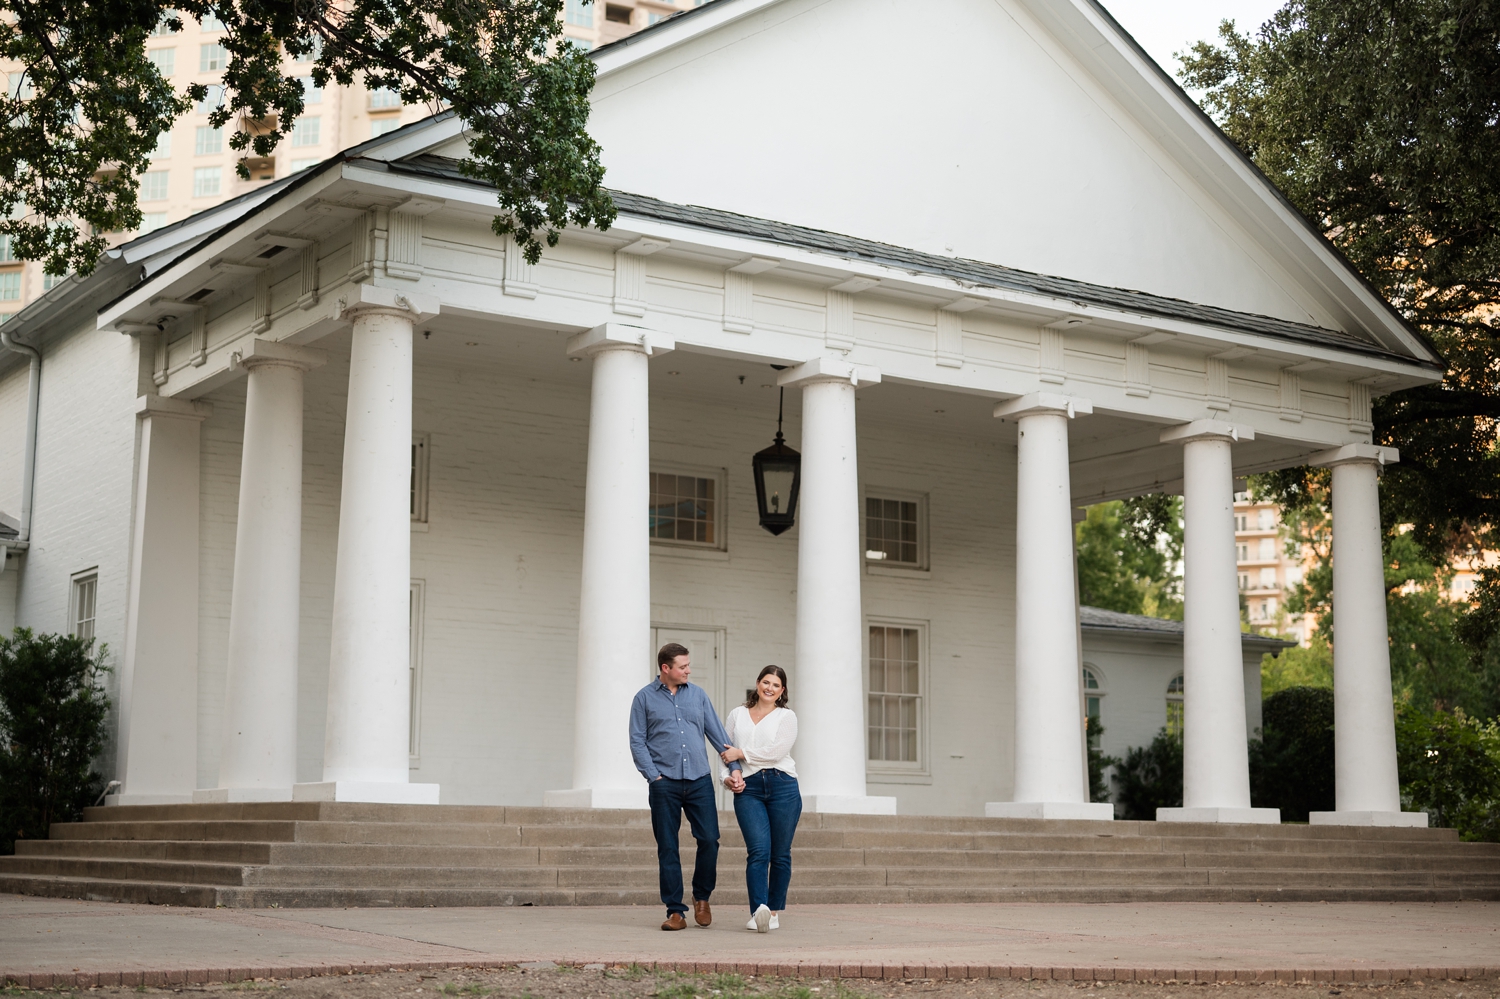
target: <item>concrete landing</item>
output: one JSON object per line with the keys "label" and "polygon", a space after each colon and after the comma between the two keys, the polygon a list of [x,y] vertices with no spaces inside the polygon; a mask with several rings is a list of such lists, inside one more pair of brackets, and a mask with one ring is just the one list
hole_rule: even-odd
{"label": "concrete landing", "polygon": [[1195,903],[804,906],[789,910],[779,931],[761,936],[742,929],[748,914],[737,906],[716,907],[714,926],[663,934],[657,907],[274,910],[213,910],[0,895],[0,977],[36,987],[203,982],[423,967],[489,966],[534,961],[671,966],[686,970],[835,977],[991,977],[1149,981],[1280,980],[1352,981],[1500,977],[1500,903]]}

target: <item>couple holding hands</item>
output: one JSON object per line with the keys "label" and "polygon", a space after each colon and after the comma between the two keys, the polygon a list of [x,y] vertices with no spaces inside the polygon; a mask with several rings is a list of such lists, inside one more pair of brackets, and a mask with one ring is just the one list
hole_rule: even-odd
{"label": "couple holding hands", "polygon": [[658,650],[658,678],[636,694],[630,713],[630,746],[636,767],[649,783],[649,801],[658,855],[661,899],[668,909],[663,931],[686,928],[678,832],[685,812],[697,847],[692,884],[694,919],[701,928],[711,925],[710,899],[716,883],[719,832],[716,799],[705,739],[715,747],[725,767],[721,782],[734,793],[734,808],[747,848],[746,878],[752,915],[746,929],[764,932],[778,928],[791,875],[791,846],[802,806],[795,765],[789,753],[797,737],[797,716],[789,709],[786,673],[774,664],[761,670],[754,690],[743,705],[736,706],[722,725],[705,690],[688,682],[692,670],[688,648],[672,642]]}

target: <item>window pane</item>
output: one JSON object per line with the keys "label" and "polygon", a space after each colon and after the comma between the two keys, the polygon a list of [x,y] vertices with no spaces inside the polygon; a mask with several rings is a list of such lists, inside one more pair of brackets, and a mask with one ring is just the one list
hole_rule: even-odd
{"label": "window pane", "polygon": [[220,194],[221,167],[206,167],[194,169],[194,182],[193,197],[199,197],[216,196]]}
{"label": "window pane", "polygon": [[884,554],[886,561],[915,565],[920,561],[919,544],[918,502],[866,497],[866,551]]}
{"label": "window pane", "polygon": [[175,64],[175,48],[168,47],[148,50],[147,55],[148,59],[162,77],[169,77],[174,74]]}
{"label": "window pane", "polygon": [[664,473],[650,473],[651,492],[648,519],[648,536],[652,538],[706,544],[716,544],[714,496],[715,484],[713,479]]}
{"label": "window pane", "polygon": [[223,44],[213,43],[200,45],[200,72],[220,71],[224,69],[227,63],[227,52]]}
{"label": "window pane", "polygon": [[204,126],[200,126],[196,128],[195,149],[195,155],[207,155],[221,153],[223,148],[223,129]]}
{"label": "window pane", "polygon": [[301,147],[318,145],[320,141],[320,117],[304,117],[298,119],[292,129],[292,147]]}
{"label": "window pane", "polygon": [[148,171],[142,175],[139,197],[141,201],[157,201],[166,200],[168,196],[168,170]]}
{"label": "window pane", "polygon": [[18,301],[21,297],[21,271],[7,271],[0,274],[0,300],[7,301]]}

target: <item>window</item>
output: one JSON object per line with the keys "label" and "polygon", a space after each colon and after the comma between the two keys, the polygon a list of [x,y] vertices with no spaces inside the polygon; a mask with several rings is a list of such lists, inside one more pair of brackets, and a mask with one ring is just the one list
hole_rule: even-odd
{"label": "window", "polygon": [[292,137],[292,147],[317,146],[320,141],[320,117],[309,117],[299,118],[293,126]]}
{"label": "window", "polygon": [[1277,588],[1276,569],[1273,567],[1265,567],[1260,570],[1259,577],[1259,584],[1261,588]]}
{"label": "window", "polygon": [[169,158],[171,154],[172,134],[170,131],[162,131],[158,136],[156,145],[150,155],[150,159],[160,159]]}
{"label": "window", "polygon": [[1259,549],[1258,556],[1259,560],[1276,560],[1276,541],[1272,538],[1262,538],[1259,542]]}
{"label": "window", "polygon": [[878,762],[912,764],[920,764],[921,650],[921,631],[917,628],[876,624],[869,628],[869,683],[867,725],[868,760]]}
{"label": "window", "polygon": [[590,51],[595,47],[592,41],[571,36],[565,36],[565,41],[570,44],[576,46],[586,52]]}
{"label": "window", "polygon": [[321,160],[316,156],[311,158],[303,158],[293,159],[290,165],[290,169],[293,174],[317,165]]}
{"label": "window", "polygon": [[1102,675],[1094,665],[1085,663],[1082,670],[1085,706],[1085,723],[1089,747],[1095,750],[1099,749],[1102,726],[1101,706],[1104,694]]}
{"label": "window", "polygon": [[47,291],[69,279],[71,272],[60,275],[56,275],[48,273],[44,273],[43,280],[43,290]]}
{"label": "window", "polygon": [[633,12],[632,8],[614,4],[605,4],[605,21],[613,23],[630,24]]}
{"label": "window", "polygon": [[1235,521],[1235,530],[1239,532],[1247,530],[1247,515],[1236,515],[1234,519]]}
{"label": "window", "polygon": [[649,12],[647,16],[647,26],[655,24],[671,16],[670,14],[653,12]]}
{"label": "window", "polygon": [[221,153],[223,149],[223,129],[207,126],[198,126],[196,130],[195,145],[195,155],[208,155]]}
{"label": "window", "polygon": [[315,62],[321,53],[322,45],[322,37],[314,35],[309,39],[311,46],[310,50],[296,56],[294,60],[299,63],[306,63]]}
{"label": "window", "polygon": [[650,503],[648,521],[648,535],[653,541],[719,548],[722,533],[719,529],[721,488],[719,478],[669,472],[651,472],[650,477]]}
{"label": "window", "polygon": [[430,434],[415,434],[412,441],[410,504],[411,521],[415,524],[425,524],[428,520],[428,489]]}
{"label": "window", "polygon": [[21,271],[17,270],[0,272],[0,301],[18,301],[21,297]]}
{"label": "window", "polygon": [[323,88],[319,87],[311,76],[305,76],[299,78],[303,93],[304,103],[309,104],[321,103],[323,99]]}
{"label": "window", "polygon": [[916,496],[900,497],[883,495],[866,497],[866,533],[865,556],[868,561],[919,568],[923,563],[921,520],[922,501]]}
{"label": "window", "polygon": [[13,263],[17,262],[12,245],[12,237],[8,234],[0,234],[0,263]]}
{"label": "window", "polygon": [[1177,674],[1169,683],[1166,693],[1166,728],[1169,734],[1181,736],[1183,732],[1184,706],[1184,678],[1183,674]]}
{"label": "window", "polygon": [[398,89],[383,87],[371,90],[369,96],[369,108],[374,109],[380,109],[397,108],[401,106],[401,102]]}
{"label": "window", "polygon": [[227,52],[224,45],[218,43],[200,44],[200,63],[199,72],[223,71],[227,64]]}
{"label": "window", "polygon": [[142,218],[142,223],[139,230],[140,234],[147,234],[165,226],[167,223],[167,212],[144,212]]}
{"label": "window", "polygon": [[1241,591],[1248,590],[1250,577],[1248,573],[1240,573],[1238,576],[1238,586]]}
{"label": "window", "polygon": [[1248,544],[1240,544],[1236,546],[1237,558],[1238,561],[1248,561],[1249,557],[1249,548]]}
{"label": "window", "polygon": [[140,193],[139,197],[141,201],[157,201],[166,200],[168,196],[168,184],[169,170],[158,170],[145,172],[141,178]]}
{"label": "window", "polygon": [[193,197],[208,197],[220,195],[221,177],[221,167],[215,167],[194,168],[193,179]]}
{"label": "window", "polygon": [[425,598],[425,580],[412,580],[410,584],[409,613],[409,766],[416,769],[420,763],[420,734],[422,673],[423,625]]}
{"label": "window", "polygon": [[594,24],[594,8],[589,0],[567,0],[565,17],[566,23],[591,28]]}
{"label": "window", "polygon": [[222,32],[226,30],[225,26],[220,19],[215,16],[208,14],[204,14],[200,20],[200,27],[203,32]]}
{"label": "window", "polygon": [[371,138],[378,137],[393,131],[401,127],[400,117],[391,116],[371,118]]}
{"label": "window", "polygon": [[175,33],[177,29],[169,28],[168,21],[175,18],[180,19],[179,13],[171,9],[163,11],[159,20],[151,32],[151,37],[165,37]]}
{"label": "window", "polygon": [[169,77],[173,74],[175,66],[175,48],[160,48],[147,51],[148,59],[162,77]]}
{"label": "window", "polygon": [[70,634],[86,640],[95,638],[97,591],[97,569],[73,575],[71,583],[70,612]]}
{"label": "window", "polygon": [[1268,508],[1264,508],[1258,511],[1258,516],[1257,521],[1259,530],[1269,530],[1275,528],[1275,516],[1274,511]]}
{"label": "window", "polygon": [[7,93],[9,97],[24,100],[32,99],[35,93],[34,87],[25,71],[12,72],[7,75]]}
{"label": "window", "polygon": [[1267,598],[1259,601],[1258,614],[1258,618],[1263,621],[1270,621],[1275,617],[1277,610],[1277,602],[1275,598]]}
{"label": "window", "polygon": [[207,93],[203,100],[199,101],[195,107],[195,112],[199,114],[210,114],[223,103],[224,87],[218,84],[207,85]]}

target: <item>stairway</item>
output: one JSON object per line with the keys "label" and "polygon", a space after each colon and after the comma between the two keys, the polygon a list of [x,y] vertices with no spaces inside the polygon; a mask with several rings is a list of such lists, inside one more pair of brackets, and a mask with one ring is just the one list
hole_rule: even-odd
{"label": "stairway", "polygon": [[[654,844],[647,812],[475,806],[406,806],[339,803],[259,803],[88,808],[82,822],[53,825],[50,840],[18,841],[16,856],[0,857],[0,892],[193,906],[292,907],[658,904]],[[871,903],[1207,901],[1500,900],[1500,844],[1460,843],[1452,830],[1132,822],[1105,823],[991,818],[804,814],[796,836],[791,904]],[[743,843],[732,813],[723,813],[717,904],[744,904]],[[689,878],[695,846],[683,826],[683,862]]]}

